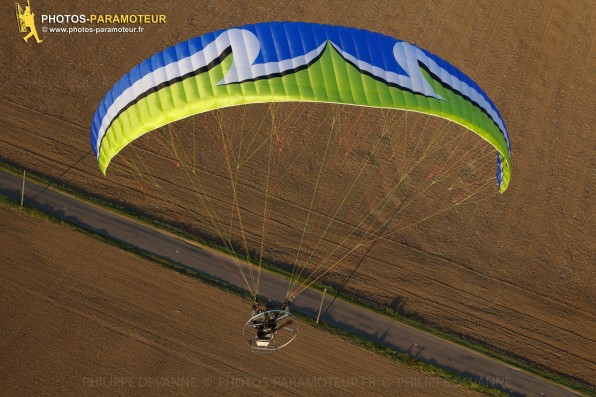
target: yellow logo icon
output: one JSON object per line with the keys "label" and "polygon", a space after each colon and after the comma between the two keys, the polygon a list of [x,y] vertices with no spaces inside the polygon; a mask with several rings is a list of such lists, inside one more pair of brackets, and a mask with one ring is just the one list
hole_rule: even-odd
{"label": "yellow logo icon", "polygon": [[15,2],[16,8],[16,16],[19,32],[24,33],[29,29],[29,33],[23,37],[23,41],[27,42],[29,38],[33,36],[38,44],[44,40],[40,40],[36,29],[34,20],[35,14],[31,10],[30,4],[29,0],[28,0],[27,5],[23,10],[19,4]]}

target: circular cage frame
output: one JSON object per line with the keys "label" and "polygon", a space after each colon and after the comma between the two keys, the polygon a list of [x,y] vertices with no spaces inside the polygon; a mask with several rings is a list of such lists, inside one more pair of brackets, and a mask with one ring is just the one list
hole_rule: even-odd
{"label": "circular cage frame", "polygon": [[[243,338],[253,352],[272,352],[283,348],[290,344],[295,339],[298,334],[299,327],[299,323],[294,315],[286,310],[270,310],[258,313],[249,319],[246,323],[243,329]],[[274,326],[271,335],[271,339],[260,339],[256,334],[258,326],[264,326],[266,321],[273,321]],[[293,327],[289,327],[290,323]]]}

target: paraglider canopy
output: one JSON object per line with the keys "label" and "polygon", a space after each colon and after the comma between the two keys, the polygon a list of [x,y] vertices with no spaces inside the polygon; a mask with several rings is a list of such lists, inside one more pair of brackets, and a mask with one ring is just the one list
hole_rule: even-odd
{"label": "paraglider canopy", "polygon": [[510,179],[510,142],[505,124],[495,105],[479,86],[455,67],[433,54],[409,43],[380,34],[354,28],[299,22],[269,22],[217,31],[178,44],[154,55],[131,70],[112,88],[102,101],[94,117],[91,132],[91,143],[104,174],[113,157],[129,143],[145,133],[182,118],[219,108],[250,103],[277,102],[325,102],[385,108],[394,108],[431,114],[459,123],[477,134],[494,146],[497,151],[496,178],[502,193],[506,190]]}

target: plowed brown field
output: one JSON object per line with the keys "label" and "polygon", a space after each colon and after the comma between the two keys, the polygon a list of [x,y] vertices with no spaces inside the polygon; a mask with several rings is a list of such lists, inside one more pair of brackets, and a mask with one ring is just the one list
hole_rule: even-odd
{"label": "plowed brown field", "polygon": [[[0,114],[0,158],[89,194],[101,197],[174,223],[189,216],[183,209],[169,206],[162,196],[149,197],[137,185],[117,173],[107,178],[101,177],[89,148],[88,133],[91,119],[102,96],[123,73],[155,52],[185,39],[224,27],[269,20],[300,20],[360,27],[394,36],[424,47],[462,69],[486,91],[499,108],[511,134],[513,174],[510,190],[472,210],[465,207],[437,217],[374,250],[345,284],[345,291],[418,316],[426,321],[480,341],[495,348],[588,382],[594,382],[595,366],[592,352],[596,350],[593,259],[596,251],[595,210],[592,198],[596,167],[595,102],[595,2],[587,1],[381,2],[256,2],[252,4],[215,2],[196,4],[190,1],[127,8],[116,2],[105,2],[92,8],[79,2],[66,8],[41,1],[33,5],[40,13],[113,13],[136,12],[167,14],[168,24],[150,27],[141,35],[46,34],[41,45],[24,45],[7,13],[2,15],[2,42]],[[331,278],[341,284],[351,269],[340,269]],[[283,260],[286,254],[281,247],[270,255],[270,260]],[[199,216],[189,220],[191,228],[200,226]]]}
{"label": "plowed brown field", "polygon": [[3,396],[23,395],[223,395],[352,395],[471,396],[477,394],[440,379],[423,375],[331,335],[303,325],[303,335],[281,355],[254,354],[242,345],[240,328],[247,303],[240,298],[173,272],[69,229],[0,206],[0,242],[5,253],[0,270],[1,321],[0,326],[0,388]]}

